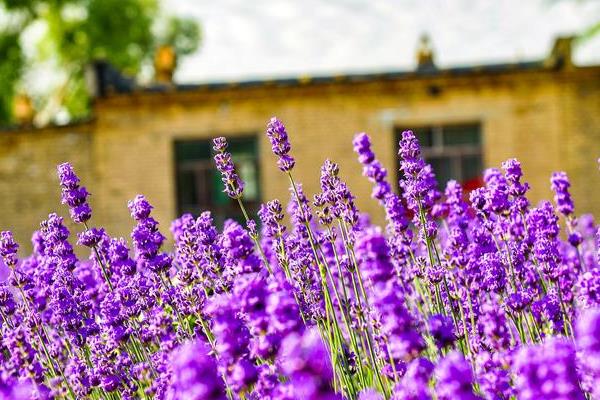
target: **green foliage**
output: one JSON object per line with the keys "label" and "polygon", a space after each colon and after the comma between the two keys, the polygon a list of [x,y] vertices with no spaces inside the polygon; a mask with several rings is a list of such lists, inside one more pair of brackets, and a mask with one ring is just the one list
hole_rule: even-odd
{"label": "green foliage", "polygon": [[167,29],[161,41],[163,44],[167,44],[173,46],[178,56],[187,55],[193,53],[196,49],[200,40],[200,30],[198,25],[195,20],[187,18],[172,17],[168,19],[167,25]]}
{"label": "green foliage", "polygon": [[[151,62],[154,50],[158,45],[171,44],[180,56],[189,54],[197,49],[200,41],[200,28],[195,20],[161,15],[157,0],[0,0],[0,12],[3,7],[13,21],[18,16],[22,22],[17,32],[21,32],[34,23],[43,23],[46,31],[36,48],[36,53],[32,62],[52,61],[65,73],[67,78],[59,90],[46,96],[54,96],[54,101],[66,108],[72,118],[82,117],[89,113],[89,96],[86,90],[84,75],[85,66],[95,59],[105,59],[126,74],[135,75],[139,73],[143,65]],[[9,54],[5,49],[11,48],[12,58],[0,57],[0,124],[9,122],[10,111],[15,87],[22,75],[25,60],[19,42],[19,33],[0,38],[0,55]],[[162,34],[156,33],[156,25],[167,26]],[[47,102],[48,98],[40,100],[41,105]]]}
{"label": "green foliage", "polygon": [[0,32],[0,55],[2,55],[0,59],[0,122],[8,122],[12,113],[12,103],[15,92],[15,83],[19,78],[23,69],[24,59],[22,51],[19,42],[19,33],[13,32]]}
{"label": "green foliage", "polygon": [[52,9],[47,16],[49,31],[49,45],[56,45],[55,49],[62,62],[67,64],[78,63],[86,63],[94,59],[106,59],[120,69],[128,73],[134,74],[138,72],[141,63],[151,52],[154,45],[154,38],[151,31],[153,21],[157,16],[157,6],[155,0],[87,0],[84,8],[73,10],[74,17],[68,19],[63,16],[59,10]]}
{"label": "green foliage", "polygon": [[586,29],[582,35],[582,38],[585,40],[589,39],[599,34],[600,34],[600,22],[597,22],[591,26]]}

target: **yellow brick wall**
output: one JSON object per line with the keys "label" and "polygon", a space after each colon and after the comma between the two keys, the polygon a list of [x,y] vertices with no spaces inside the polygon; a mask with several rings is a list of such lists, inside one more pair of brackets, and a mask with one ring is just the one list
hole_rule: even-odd
{"label": "yellow brick wall", "polygon": [[564,117],[564,123],[560,130],[560,135],[565,138],[561,149],[561,162],[567,165],[566,170],[572,180],[572,191],[575,201],[576,210],[583,212],[593,212],[596,217],[596,223],[600,222],[600,173],[599,169],[600,153],[600,77],[593,75],[584,80],[570,80],[565,83],[565,87],[561,97],[563,103]]}
{"label": "yellow brick wall", "polygon": [[[60,203],[60,189],[56,172],[56,167],[60,162],[69,161],[73,164],[84,183],[92,183],[93,178],[90,173],[91,163],[91,141],[92,137],[89,126],[81,125],[67,128],[11,132],[0,132],[0,230],[12,230],[23,250],[20,255],[26,255],[31,247],[30,241],[33,231],[39,228],[39,223],[47,217],[49,213],[54,212],[64,216],[68,227],[73,232],[81,231],[68,219],[68,209]],[[96,203],[96,196],[92,196],[91,201],[93,207]]]}
{"label": "yellow brick wall", "polygon": [[[269,86],[215,90],[201,89],[192,91],[120,95],[98,100],[95,107],[96,119],[89,135],[81,135],[69,147],[60,133],[53,133],[38,142],[35,135],[13,135],[15,143],[0,156],[0,174],[7,174],[6,160],[17,158],[26,163],[23,154],[33,151],[44,155],[43,161],[34,167],[54,175],[53,160],[69,155],[84,178],[94,200],[94,223],[106,226],[111,234],[128,237],[133,224],[125,204],[138,193],[144,193],[155,207],[155,214],[165,233],[176,212],[173,142],[178,139],[255,134],[259,137],[262,200],[288,198],[288,181],[277,168],[264,129],[270,117],[276,115],[286,123],[292,143],[292,153],[298,160],[293,174],[311,196],[319,189],[319,169],[326,157],[340,163],[342,176],[356,195],[359,208],[373,215],[375,222],[381,222],[383,215],[377,203],[369,197],[371,185],[363,176],[350,142],[356,132],[365,131],[371,134],[377,156],[388,169],[391,179],[396,180],[395,126],[407,127],[458,122],[478,122],[482,123],[484,167],[498,167],[503,160],[515,156],[522,162],[526,179],[532,185],[531,197],[534,203],[543,198],[550,198],[549,177],[553,170],[565,169],[571,177],[578,212],[594,212],[599,215],[600,176],[595,163],[600,154],[600,68],[584,70],[506,73],[493,75],[474,74],[462,77],[441,77],[355,83],[309,84],[292,87]],[[33,188],[30,194],[19,178],[19,169],[11,169],[14,177],[2,183],[12,199],[17,192],[24,197],[33,196],[39,203],[33,216],[28,209],[19,211],[13,204],[9,214],[25,214],[29,225],[44,210],[57,207],[58,190],[45,177],[44,186]],[[0,216],[3,225],[16,227],[21,238],[23,227],[18,216],[9,216],[2,210]],[[35,197],[36,190],[53,195]],[[440,92],[434,97],[430,93],[433,86]],[[88,149],[82,152],[74,151],[75,147]],[[6,204],[17,200],[1,200]]]}

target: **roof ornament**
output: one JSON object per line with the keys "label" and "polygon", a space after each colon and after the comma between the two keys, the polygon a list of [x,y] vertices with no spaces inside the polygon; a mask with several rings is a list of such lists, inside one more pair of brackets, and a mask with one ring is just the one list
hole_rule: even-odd
{"label": "roof ornament", "polygon": [[426,32],[420,35],[416,56],[417,58],[417,70],[430,69],[435,69],[436,67],[434,61],[434,54],[429,35]]}
{"label": "roof ornament", "polygon": [[177,64],[177,56],[174,48],[169,45],[161,45],[156,51],[154,59],[155,79],[157,82],[169,85],[173,84],[173,77]]}
{"label": "roof ornament", "polygon": [[35,111],[31,97],[24,93],[19,93],[14,97],[13,102],[13,112],[15,120],[19,126],[32,126],[34,121]]}
{"label": "roof ornament", "polygon": [[554,42],[553,47],[549,55],[544,61],[546,67],[559,69],[564,68],[570,68],[574,66],[572,58],[572,50],[575,39],[575,36],[562,36],[556,38]]}

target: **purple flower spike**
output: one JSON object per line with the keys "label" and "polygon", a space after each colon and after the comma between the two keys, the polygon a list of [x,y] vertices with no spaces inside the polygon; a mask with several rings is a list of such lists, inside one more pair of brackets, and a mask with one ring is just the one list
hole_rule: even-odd
{"label": "purple flower spike", "polygon": [[[437,183],[432,167],[421,158],[420,148],[418,140],[412,131],[404,131],[399,144],[400,170],[403,174],[403,178],[400,183],[404,191],[403,196],[406,198],[408,207],[413,211],[415,224],[420,228],[423,240],[436,236],[437,231],[436,227],[431,218],[430,211],[442,195],[437,188]],[[424,212],[425,218],[424,222],[418,215]]]}
{"label": "purple flower spike", "polygon": [[170,391],[169,395],[174,399],[205,400],[223,400],[227,399],[223,382],[217,371],[217,366],[215,361],[209,354],[210,350],[209,346],[201,341],[198,341],[186,344],[176,350],[171,360],[172,373]]}
{"label": "purple flower spike", "polygon": [[373,287],[370,301],[381,327],[381,334],[385,335],[391,357],[396,361],[410,361],[420,353],[425,346],[424,340],[416,328],[415,322],[405,305],[402,290],[395,279],[393,266],[389,257],[390,249],[383,234],[379,231],[372,229],[365,232],[357,238],[356,251],[356,256],[361,272],[367,281],[371,282]]}
{"label": "purple flower spike", "polygon": [[435,367],[428,359],[422,358],[416,358],[408,366],[405,374],[398,385],[394,389],[392,400],[429,400],[432,398],[429,390],[428,383]]}
{"label": "purple flower spike", "polygon": [[224,191],[230,198],[239,199],[243,193],[244,184],[235,171],[235,167],[230,153],[226,152],[227,144],[225,137],[219,137],[214,139],[213,140],[213,148],[217,153],[214,157],[216,167],[221,174],[223,184],[224,184]]}
{"label": "purple flower spike", "polygon": [[374,161],[375,155],[371,149],[371,144],[369,136],[363,132],[359,133],[354,137],[353,144],[355,152],[359,155],[359,162],[362,164],[369,164]]}
{"label": "purple flower spike", "polygon": [[295,164],[295,160],[289,154],[291,147],[286,129],[283,123],[274,116],[268,123],[266,133],[271,143],[273,153],[279,157],[278,166],[282,172],[287,172],[291,171]]}
{"label": "purple flower spike", "polygon": [[279,356],[282,363],[282,369],[290,378],[288,385],[290,386],[297,399],[316,400],[326,399],[331,400],[340,400],[343,398],[334,392],[331,382],[333,375],[333,371],[328,352],[317,330],[313,329],[305,331],[304,335],[292,334],[287,337],[284,341]]}
{"label": "purple flower spike", "polygon": [[258,212],[258,214],[265,230],[265,235],[268,237],[277,237],[283,235],[286,226],[281,223],[284,217],[283,212],[283,206],[279,200],[275,199],[265,204],[262,204]]}
{"label": "purple flower spike", "polygon": [[558,338],[551,338],[541,345],[531,346],[521,348],[516,355],[513,368],[516,379],[517,398],[525,400],[544,399],[571,399],[575,400],[584,399],[578,380],[574,345],[568,341]]}
{"label": "purple flower spike", "polygon": [[438,314],[432,315],[429,320],[429,329],[436,343],[439,348],[443,348],[452,344],[453,344],[456,339],[454,331],[454,325],[452,319],[449,317]]}
{"label": "purple flower spike", "polygon": [[473,373],[470,365],[459,352],[454,351],[442,359],[437,366],[435,370],[435,374],[437,381],[436,392],[440,400],[456,400],[454,399],[469,400],[479,399],[481,398],[473,393]]}
{"label": "purple flower spike", "polygon": [[71,164],[69,163],[63,163],[57,166],[58,175],[62,189],[62,198],[61,202],[69,206],[71,218],[77,223],[84,223],[90,219],[92,213],[91,208],[87,202],[87,198],[89,195],[85,187],[80,187],[79,184],[80,180],[75,173]]}
{"label": "purple flower spike", "polygon": [[387,171],[378,160],[375,159],[375,155],[371,149],[371,144],[369,136],[365,133],[358,133],[353,140],[354,150],[359,155],[358,159],[361,164],[363,164],[363,175],[367,177],[370,181],[374,183],[374,187],[372,193],[372,197],[378,200],[383,204],[385,203],[385,199],[391,192],[391,186],[387,181]]}
{"label": "purple flower spike", "polygon": [[576,323],[576,340],[578,348],[582,352],[584,363],[585,365],[596,379],[600,379],[600,308],[595,308],[584,311]]}
{"label": "purple flower spike", "polygon": [[8,231],[2,231],[0,234],[0,256],[6,265],[10,268],[14,268],[17,263],[17,253],[19,246],[17,242],[14,239],[12,232]]}
{"label": "purple flower spike", "polygon": [[571,195],[569,191],[570,183],[567,174],[564,172],[554,172],[551,178],[551,187],[555,194],[554,199],[557,206],[558,211],[562,214],[567,217],[574,213],[574,203],[572,199]]}
{"label": "purple flower spike", "polygon": [[136,221],[140,221],[146,218],[148,218],[153,207],[145,198],[143,195],[138,194],[135,199],[128,201],[128,207],[131,213],[131,215]]}
{"label": "purple flower spike", "polygon": [[[30,255],[24,254],[10,231],[0,232],[0,272],[0,400],[109,397],[122,399],[291,400],[434,400],[466,399],[571,400],[600,399],[600,229],[592,215],[576,216],[566,173],[554,173],[551,180],[555,203],[542,200],[533,207],[527,198],[528,187],[520,162],[512,158],[484,173],[485,186],[471,191],[452,179],[446,183],[443,198],[431,166],[422,156],[416,134],[405,130],[399,144],[399,194],[385,167],[393,160],[377,160],[371,136],[359,132],[351,142],[364,176],[369,180],[375,201],[354,196],[339,165],[327,158],[306,195],[300,183],[292,185],[286,220],[282,202],[274,200],[261,204],[258,221],[214,220],[210,211],[183,214],[170,225],[173,238],[168,247],[148,200],[140,194],[126,204],[134,222],[130,240],[109,236],[104,228],[90,224],[89,194],[69,162],[57,166],[63,200],[75,222],[86,226],[78,229],[77,243],[92,249],[89,259],[78,259],[64,218],[51,213],[33,236]],[[242,198],[244,186],[233,161],[235,147],[221,136],[213,140],[211,151],[231,204]],[[295,164],[285,124],[273,117],[265,130],[281,170],[290,173]],[[380,207],[380,212],[370,216],[356,207],[364,202]]]}
{"label": "purple flower spike", "polygon": [[77,244],[82,245],[88,247],[93,247],[97,245],[104,236],[105,232],[103,228],[97,228],[93,227],[79,234]]}
{"label": "purple flower spike", "polygon": [[224,152],[227,148],[228,144],[225,138],[223,137],[218,137],[213,139],[213,148],[216,152],[220,153]]}
{"label": "purple flower spike", "polygon": [[520,212],[524,212],[529,205],[529,202],[526,197],[526,194],[529,189],[529,184],[520,182],[523,175],[520,162],[516,159],[510,159],[502,163],[502,167],[505,171],[505,176],[508,183],[508,187],[509,193],[514,197],[514,207]]}
{"label": "purple flower spike", "polygon": [[150,216],[151,209],[153,208],[143,195],[137,195],[136,198],[128,202],[128,206],[132,216],[137,222],[131,234],[138,258],[138,262],[153,271],[159,273],[167,270],[171,267],[172,257],[166,253],[159,253],[160,248],[166,239],[160,232],[158,228],[158,222]]}

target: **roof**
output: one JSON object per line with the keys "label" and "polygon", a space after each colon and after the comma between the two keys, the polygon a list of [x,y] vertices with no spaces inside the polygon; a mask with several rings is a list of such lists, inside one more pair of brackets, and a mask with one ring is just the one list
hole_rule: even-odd
{"label": "roof", "polygon": [[[549,72],[567,69],[572,70],[571,46],[574,37],[560,37],[555,40],[554,46],[546,59],[509,63],[499,63],[439,68],[430,63],[419,65],[416,69],[383,71],[364,73],[335,74],[325,75],[266,78],[235,81],[221,81],[179,84],[152,83],[148,85],[139,85],[134,78],[126,76],[106,61],[96,61],[89,65],[86,77],[91,95],[96,98],[107,98],[113,95],[124,95],[144,93],[187,93],[195,91],[217,91],[221,90],[268,87],[297,87],[311,85],[321,85],[337,83],[360,83],[438,78],[455,78],[475,76],[492,76],[510,73],[527,72]],[[0,127],[0,131],[23,131],[37,128],[29,126],[15,126],[11,127]],[[81,121],[72,121],[65,126],[81,125],[92,122],[94,118],[88,118]],[[600,66],[591,66],[592,71],[600,72]],[[590,69],[590,67],[575,67],[576,70]]]}
{"label": "roof", "polygon": [[168,85],[166,84],[155,83],[145,86],[136,85],[135,80],[122,75],[107,62],[97,62],[92,65],[96,76],[95,85],[95,96],[104,97],[111,94],[124,94],[136,92],[149,93],[155,92],[190,91],[203,89],[208,90],[214,90],[236,88],[251,88],[265,86],[275,86],[284,87],[303,86],[309,84],[347,83],[420,78],[443,77],[457,77],[478,74],[484,74],[488,75],[521,71],[551,70],[558,69],[560,65],[549,65],[543,60],[534,61],[467,66],[462,66],[446,68],[426,67],[409,70],[403,70],[363,73],[320,75],[311,76],[305,75],[290,77],[256,79],[236,81],[222,81]]}
{"label": "roof", "polygon": [[437,68],[433,63],[426,63],[411,70],[396,70],[380,72],[321,75],[310,76],[306,75],[286,78],[270,78],[234,81],[222,81],[186,84],[167,84],[155,83],[145,86],[138,86],[133,78],[126,77],[105,61],[100,61],[92,64],[93,74],[92,93],[98,97],[105,97],[111,94],[145,93],[160,92],[182,92],[198,90],[215,90],[237,88],[252,88],[264,86],[290,87],[334,83],[344,83],[419,79],[441,77],[461,77],[475,75],[493,75],[516,72],[554,71],[573,66],[572,57],[572,46],[575,36],[565,36],[556,38],[551,50],[546,59],[521,62],[463,66],[444,68]]}

